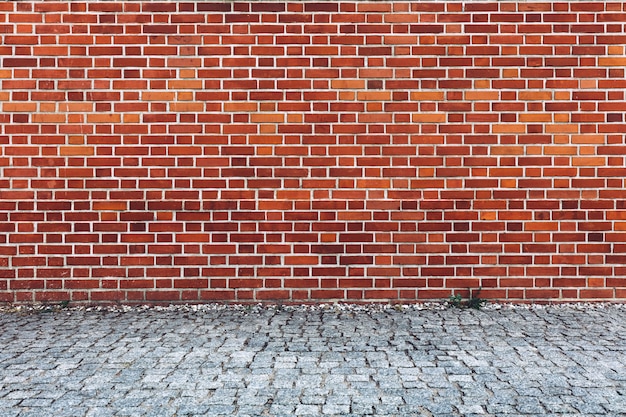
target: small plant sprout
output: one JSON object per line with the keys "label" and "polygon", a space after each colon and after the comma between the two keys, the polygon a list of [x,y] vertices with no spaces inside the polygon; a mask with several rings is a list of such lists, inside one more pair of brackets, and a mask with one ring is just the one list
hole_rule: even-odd
{"label": "small plant sprout", "polygon": [[483,307],[487,300],[479,297],[482,288],[478,288],[477,290],[468,289],[469,293],[469,298],[466,300],[464,300],[461,294],[457,294],[451,295],[448,299],[448,305],[455,308],[469,308],[479,310]]}
{"label": "small plant sprout", "polygon": [[462,301],[463,303],[462,297],[460,294],[456,294],[454,295],[450,295],[450,297],[448,299],[448,303],[451,307],[460,308],[462,307]]}

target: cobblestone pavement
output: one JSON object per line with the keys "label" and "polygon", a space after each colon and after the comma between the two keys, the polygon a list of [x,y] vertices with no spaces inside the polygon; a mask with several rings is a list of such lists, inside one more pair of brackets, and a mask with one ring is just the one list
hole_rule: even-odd
{"label": "cobblestone pavement", "polygon": [[340,306],[321,308],[215,308],[131,309],[112,311],[73,310],[0,313],[0,416],[322,416],[490,416],[615,416],[626,415],[626,307],[609,305],[598,307],[502,307],[478,311],[457,309],[371,308]]}

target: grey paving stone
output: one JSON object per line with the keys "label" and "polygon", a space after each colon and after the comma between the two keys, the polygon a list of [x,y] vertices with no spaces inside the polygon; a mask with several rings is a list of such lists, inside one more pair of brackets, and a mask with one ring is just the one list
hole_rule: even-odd
{"label": "grey paving stone", "polygon": [[42,314],[0,313],[0,417],[18,417],[47,415],[103,417],[146,416],[316,416],[482,416],[626,416],[626,307],[608,306],[532,307],[501,308],[476,311],[453,309],[383,309],[374,307],[336,306],[325,308],[284,308],[132,309],[113,311],[67,311]]}
{"label": "grey paving stone", "polygon": [[297,406],[295,411],[295,415],[300,416],[315,416],[320,414],[320,408],[316,405],[307,405],[301,404]]}
{"label": "grey paving stone", "polygon": [[332,415],[345,415],[349,413],[350,411],[350,406],[347,404],[327,404],[322,407],[322,410],[323,414]]}

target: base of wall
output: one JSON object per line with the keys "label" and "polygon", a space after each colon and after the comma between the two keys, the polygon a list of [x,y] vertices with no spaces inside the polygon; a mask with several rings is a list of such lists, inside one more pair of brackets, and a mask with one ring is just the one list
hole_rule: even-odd
{"label": "base of wall", "polygon": [[263,304],[279,304],[283,305],[304,304],[340,303],[363,304],[374,303],[411,304],[425,302],[445,302],[450,296],[459,294],[464,299],[475,296],[491,302],[550,304],[554,303],[603,302],[622,303],[626,298],[626,292],[612,289],[603,289],[592,291],[581,289],[552,289],[548,290],[516,289],[482,289],[479,293],[475,290],[418,290],[416,296],[409,296],[417,290],[405,290],[404,296],[399,296],[397,291],[383,290],[358,290],[326,292],[304,291],[291,292],[282,290],[236,291],[189,290],[179,291],[164,291],[126,292],[94,291],[90,293],[82,292],[43,291],[39,292],[8,292],[0,294],[0,303],[19,305],[72,303],[72,305],[117,304],[135,305],[140,304],[204,304],[208,303]]}

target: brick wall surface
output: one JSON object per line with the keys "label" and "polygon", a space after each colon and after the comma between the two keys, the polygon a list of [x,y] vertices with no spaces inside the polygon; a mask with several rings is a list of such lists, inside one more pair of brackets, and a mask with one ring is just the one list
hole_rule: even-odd
{"label": "brick wall surface", "polygon": [[64,301],[89,302],[404,300],[439,298],[481,287],[483,297],[515,300],[626,299],[625,86],[626,4],[601,2],[513,3],[225,2],[4,2],[0,6],[0,302]]}

